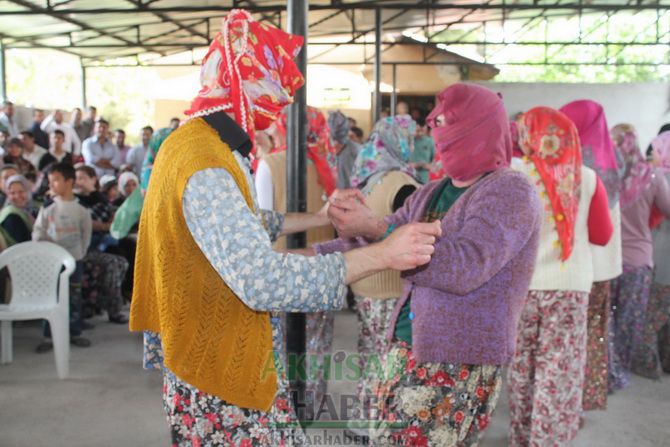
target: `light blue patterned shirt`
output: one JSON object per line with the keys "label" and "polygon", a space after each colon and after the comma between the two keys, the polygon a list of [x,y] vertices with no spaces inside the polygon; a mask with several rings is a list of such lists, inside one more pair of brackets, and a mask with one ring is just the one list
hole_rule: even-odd
{"label": "light blue patterned shirt", "polygon": [[[255,215],[250,209],[230,173],[223,168],[201,170],[190,177],[184,193],[182,206],[187,225],[194,239],[208,260],[224,281],[246,305],[255,310],[275,312],[312,312],[342,309],[346,293],[345,277],[346,269],[342,253],[310,257],[273,252],[271,244],[280,234],[283,224],[283,216],[275,211],[260,210]],[[145,333],[145,349],[144,362],[146,368],[161,368],[163,355],[160,351],[160,340],[157,334]],[[283,338],[277,316],[273,315],[271,319],[273,330],[273,346],[276,352],[283,352]],[[234,151],[237,160],[246,176],[257,209],[257,199],[247,160]]]}

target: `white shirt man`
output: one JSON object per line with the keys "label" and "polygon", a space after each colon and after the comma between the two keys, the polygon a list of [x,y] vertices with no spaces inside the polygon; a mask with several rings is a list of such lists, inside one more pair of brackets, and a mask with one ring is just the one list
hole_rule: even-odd
{"label": "white shirt man", "polygon": [[79,156],[81,153],[81,140],[72,126],[68,123],[64,122],[62,113],[60,110],[56,110],[45,118],[40,127],[45,132],[49,134],[53,133],[56,129],[62,131],[65,137],[65,147],[67,151],[73,154],[73,156]]}
{"label": "white shirt man", "polygon": [[2,112],[0,112],[0,127],[4,127],[8,131],[10,138],[20,137],[18,127],[15,120],[14,113],[14,104],[6,100],[3,104]]}
{"label": "white shirt man", "polygon": [[109,124],[105,121],[101,120],[96,123],[96,135],[85,140],[83,146],[82,153],[86,165],[93,167],[96,171],[98,178],[102,178],[105,175],[115,175],[118,165],[118,150],[116,146],[109,138]]}
{"label": "white shirt man", "polygon": [[40,162],[43,156],[47,153],[46,149],[36,144],[34,136],[31,132],[24,132],[21,134],[24,147],[22,157],[28,161],[37,169],[39,169]]}
{"label": "white shirt man", "polygon": [[126,159],[126,163],[132,166],[134,171],[136,175],[141,176],[142,165],[148,151],[148,145],[150,140],[153,133],[153,129],[148,126],[142,129],[142,143],[134,147],[129,151]]}

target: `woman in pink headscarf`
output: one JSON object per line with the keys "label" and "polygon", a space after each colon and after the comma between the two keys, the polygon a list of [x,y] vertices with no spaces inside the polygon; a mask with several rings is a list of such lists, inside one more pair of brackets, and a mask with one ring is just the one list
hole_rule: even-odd
{"label": "woman in pink headscarf", "polygon": [[630,124],[619,124],[612,129],[612,134],[617,150],[624,162],[623,185],[620,196],[622,219],[623,274],[612,283],[613,332],[612,347],[610,352],[609,385],[611,390],[621,389],[628,384],[628,371],[638,371],[638,365],[645,363],[641,356],[644,345],[643,335],[646,322],[646,316],[652,278],[653,258],[652,236],[649,223],[652,207],[656,206],[665,217],[670,217],[670,187],[665,178],[664,172],[648,163],[639,148],[636,132]]}
{"label": "woman in pink headscarf", "polygon": [[[389,345],[384,370],[378,376],[377,398],[385,424],[372,435],[390,437],[395,445],[462,446],[476,445],[489,423],[501,389],[503,368],[514,356],[517,325],[536,259],[541,219],[539,198],[527,177],[509,168],[512,152],[509,122],[501,99],[485,87],[456,83],[438,94],[438,103],[427,119],[447,178],[429,183],[409,197],[402,208],[381,220],[358,200],[332,200],[329,214],[342,239],[315,246],[317,253],[343,251],[386,237],[407,223],[440,220],[444,236],[436,243],[433,261],[426,267],[403,273],[403,292],[394,309],[388,334]],[[391,422],[401,424],[403,428],[392,428]],[[363,371],[372,376],[376,371]]]}
{"label": "woman in pink headscarf", "polygon": [[621,219],[619,196],[621,187],[622,165],[616,155],[603,108],[600,104],[590,100],[576,100],[559,109],[576,125],[579,136],[584,165],[594,170],[606,189],[614,233],[608,244],[603,247],[592,245],[593,283],[589,297],[587,340],[587,353],[585,371],[583,406],[584,410],[606,409],[608,389],[608,361],[610,298],[611,281],[622,274]]}
{"label": "woman in pink headscarf", "polygon": [[[670,374],[670,326],[668,322],[670,318],[670,261],[670,221],[664,219],[653,233],[653,248],[654,276],[647,308],[647,317],[643,337],[643,343],[633,365],[633,371],[650,378],[659,379],[664,371]],[[661,133],[652,140],[650,153],[653,165],[663,172],[666,180],[670,182],[670,130]]]}

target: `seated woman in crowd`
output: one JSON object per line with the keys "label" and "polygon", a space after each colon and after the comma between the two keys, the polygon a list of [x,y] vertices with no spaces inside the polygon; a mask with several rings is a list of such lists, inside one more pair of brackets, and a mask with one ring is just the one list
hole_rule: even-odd
{"label": "seated woman in crowd", "polygon": [[0,230],[8,246],[24,242],[30,241],[37,210],[32,205],[32,201],[29,182],[21,175],[14,175],[5,182],[5,190],[7,193],[7,200],[5,205],[0,212]]}
{"label": "seated woman in crowd", "polygon": [[85,305],[90,316],[93,311],[100,310],[104,306],[108,313],[109,322],[120,324],[127,324],[128,318],[120,312],[124,301],[121,294],[121,287],[129,264],[123,257],[103,252],[107,244],[106,238],[109,237],[109,229],[114,216],[110,205],[98,190],[98,180],[95,170],[89,166],[79,166],[76,170],[76,183],[79,203],[90,211],[92,219],[92,225],[93,233],[89,250],[83,260],[84,266],[83,292]]}
{"label": "seated woman in crowd", "polygon": [[415,192],[397,212],[383,219],[378,218],[360,199],[332,200],[329,214],[342,239],[315,246],[316,253],[343,251],[386,237],[398,227],[410,222],[441,220],[442,236],[436,243],[431,264],[403,273],[403,295],[395,307],[388,335],[391,342],[383,372],[394,372],[381,377],[377,397],[386,421],[401,423],[406,428],[394,428],[390,425],[373,435],[394,436],[397,445],[476,445],[489,423],[501,390],[503,367],[513,359],[517,326],[536,260],[541,222],[541,205],[535,189],[526,176],[510,169],[512,146],[507,115],[501,99],[485,87],[456,83],[438,95],[439,102],[428,118],[439,154],[448,178],[431,183]]}
{"label": "seated woman in crowd", "polygon": [[118,208],[123,204],[127,197],[129,197],[133,192],[139,185],[139,180],[137,176],[132,172],[127,171],[120,174],[118,181],[118,189],[120,194],[118,198],[111,203]]}

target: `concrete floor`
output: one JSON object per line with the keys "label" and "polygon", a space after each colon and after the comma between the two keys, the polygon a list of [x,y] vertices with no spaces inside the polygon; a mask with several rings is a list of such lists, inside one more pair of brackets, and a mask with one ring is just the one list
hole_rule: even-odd
{"label": "concrete floor", "polygon": [[[163,447],[169,445],[169,437],[161,403],[161,381],[159,373],[144,371],[141,367],[141,335],[128,332],[126,328],[110,324],[101,319],[94,330],[87,332],[93,344],[89,349],[71,348],[71,378],[61,381],[57,379],[52,354],[37,354],[32,351],[40,339],[39,326],[34,324],[16,327],[14,331],[14,363],[0,366],[0,447]],[[585,426],[574,443],[575,447],[649,447],[670,446],[670,376],[665,376],[662,381],[656,382],[634,377],[631,387],[610,398],[607,412],[588,413]],[[509,418],[506,406],[506,396],[502,396],[492,424],[483,443],[484,447],[507,446],[506,435]],[[355,348],[356,322],[353,313],[340,313],[336,320],[335,350],[351,351]],[[340,393],[351,392],[352,383],[334,382],[330,387],[335,399]],[[330,429],[332,435],[342,434]]]}

